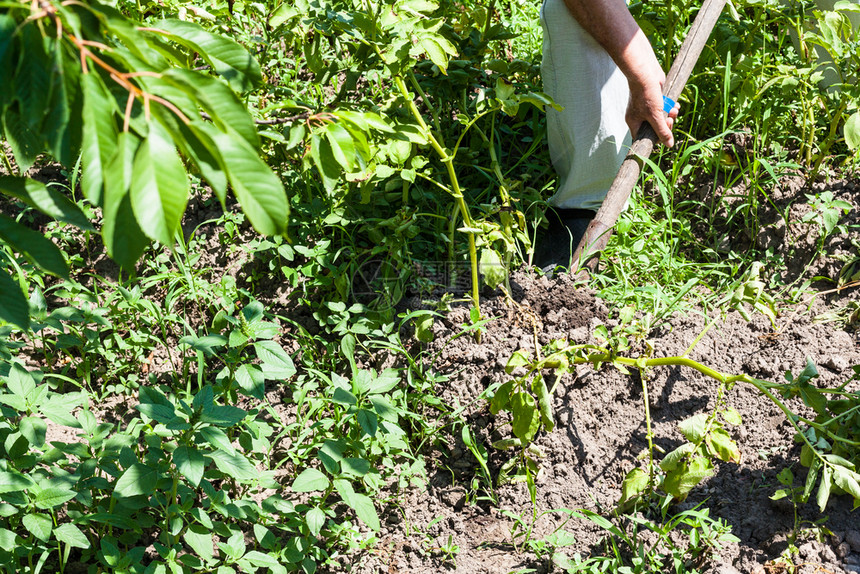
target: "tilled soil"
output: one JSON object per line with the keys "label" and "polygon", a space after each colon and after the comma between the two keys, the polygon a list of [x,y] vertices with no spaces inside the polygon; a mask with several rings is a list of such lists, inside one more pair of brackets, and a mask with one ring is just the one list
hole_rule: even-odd
{"label": "tilled soil", "polygon": [[[561,571],[543,557],[513,544],[517,515],[528,521],[533,509],[525,483],[497,486],[498,508],[487,500],[477,461],[460,440],[451,438],[447,451],[438,458],[426,487],[405,492],[385,514],[376,550],[356,563],[359,572],[460,572]],[[608,513],[619,499],[621,481],[647,447],[641,379],[605,366],[598,371],[582,365],[575,374],[564,375],[553,398],[558,427],[535,441],[543,453],[537,483],[537,510],[584,509]],[[612,326],[602,302],[591,291],[563,276],[554,280],[523,273],[513,278],[513,304],[500,297],[485,302],[484,312],[496,318],[489,323],[479,345],[472,337],[455,336],[467,319],[466,310],[456,308],[434,326],[436,337],[426,350],[436,371],[450,376],[440,393],[449,404],[466,404],[469,424],[484,445],[511,435],[503,413],[492,417],[484,400],[474,401],[488,387],[507,378],[503,367],[515,349],[534,350],[535,328],[540,345],[560,337],[575,343],[596,343],[590,333],[599,322]],[[742,415],[744,422],[733,434],[742,452],[741,464],[718,463],[716,475],[700,484],[686,501],[669,508],[670,515],[696,506],[725,521],[741,542],[727,544],[698,571],[789,572],[773,562],[787,549],[795,521],[793,505],[786,500],[769,499],[780,486],[775,475],[790,466],[800,485],[806,475],[783,412],[751,386],[738,385],[729,394],[728,403]],[[853,365],[860,365],[860,334],[812,320],[829,305],[821,300],[807,312],[804,307],[779,318],[776,332],[763,315],[748,322],[736,313],[718,319],[689,352],[689,357],[728,374],[748,374],[759,379],[781,381],[785,371],[800,373],[809,357],[819,366],[821,386],[834,387],[851,378]],[[667,452],[682,443],[677,423],[713,407],[718,383],[690,369],[669,367],[650,370],[648,387],[655,442]],[[860,519],[852,511],[849,497],[832,497],[821,542],[801,532],[792,561],[805,564],[798,572],[860,572]],[[676,316],[649,337],[655,357],[683,355],[710,321],[702,315]],[[561,552],[587,555],[602,552],[604,532],[586,520],[572,519],[563,526],[576,540]],[[537,520],[532,539],[542,539],[562,524],[567,514],[548,511]],[[813,502],[798,507],[798,521],[805,528],[823,517]],[[494,476],[511,453],[489,448],[489,467]]]}

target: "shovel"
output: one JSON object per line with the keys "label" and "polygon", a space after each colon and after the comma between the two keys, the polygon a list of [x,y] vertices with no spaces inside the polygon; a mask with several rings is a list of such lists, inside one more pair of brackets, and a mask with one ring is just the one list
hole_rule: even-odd
{"label": "shovel", "polygon": [[[597,255],[606,247],[614,226],[630,195],[638,179],[645,159],[649,157],[658,139],[651,125],[645,122],[638,131],[638,136],[634,141],[613,182],[601,207],[587,229],[572,257],[573,267],[582,276],[595,269],[598,261]],[[669,72],[664,87],[664,96],[674,101],[678,99],[718,19],[727,0],[705,0],[691,27]]]}

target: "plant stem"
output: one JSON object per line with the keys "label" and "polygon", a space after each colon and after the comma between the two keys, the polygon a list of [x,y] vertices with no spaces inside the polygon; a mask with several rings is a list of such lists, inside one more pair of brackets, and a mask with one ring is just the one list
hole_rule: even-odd
{"label": "plant stem", "polygon": [[14,175],[13,168],[7,154],[4,146],[0,143],[0,156],[2,156],[4,164],[8,173],[10,176]]}
{"label": "plant stem", "polygon": [[453,165],[454,158],[442,147],[424,120],[414,101],[410,96],[402,77],[398,75],[393,78],[411,113],[427,136],[429,142],[445,166],[451,185],[450,193],[454,199],[464,223],[468,239],[472,281],[472,301],[475,308],[480,312],[479,282],[477,252],[475,241],[475,230]]}

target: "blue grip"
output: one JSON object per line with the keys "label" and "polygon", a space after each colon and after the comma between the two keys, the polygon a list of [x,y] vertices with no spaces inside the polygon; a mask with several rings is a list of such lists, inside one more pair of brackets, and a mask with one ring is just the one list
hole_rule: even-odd
{"label": "blue grip", "polygon": [[675,106],[675,101],[664,95],[663,98],[663,108],[664,112],[668,114]]}

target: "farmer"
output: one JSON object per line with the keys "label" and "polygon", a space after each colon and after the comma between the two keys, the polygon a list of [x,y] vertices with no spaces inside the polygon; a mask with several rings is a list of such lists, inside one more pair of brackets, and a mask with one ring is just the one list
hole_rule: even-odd
{"label": "farmer", "polygon": [[549,201],[551,207],[548,211],[549,227],[536,249],[534,261],[537,266],[549,271],[557,266],[570,267],[572,254],[610,187],[631,144],[631,136],[643,122],[649,122],[662,143],[669,147],[673,145],[672,127],[679,110],[677,103],[667,116],[663,109],[662,87],[666,77],[648,40],[631,15],[624,0],[544,0],[540,15],[544,34],[542,70],[544,89],[564,110],[558,111],[547,108],[548,140],[551,159],[559,178],[557,191]]}

